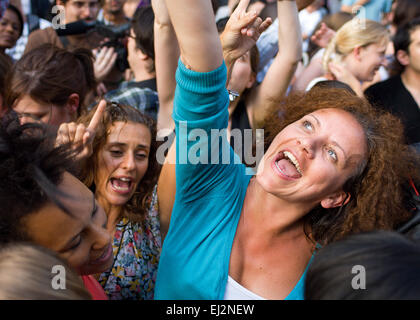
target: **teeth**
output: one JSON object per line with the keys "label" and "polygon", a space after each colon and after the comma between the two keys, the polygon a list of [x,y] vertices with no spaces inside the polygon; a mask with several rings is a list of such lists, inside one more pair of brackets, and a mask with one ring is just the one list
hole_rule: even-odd
{"label": "teeth", "polygon": [[299,164],[297,160],[292,153],[291,153],[287,151],[283,151],[285,152],[283,153],[286,158],[288,158],[288,159],[296,168],[299,173],[299,174],[303,175],[302,174]]}
{"label": "teeth", "polygon": [[130,182],[132,180],[128,178],[120,178],[119,180],[126,182]]}

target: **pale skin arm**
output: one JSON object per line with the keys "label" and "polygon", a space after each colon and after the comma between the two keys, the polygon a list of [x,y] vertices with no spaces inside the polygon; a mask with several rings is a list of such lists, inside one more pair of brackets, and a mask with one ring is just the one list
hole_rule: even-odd
{"label": "pale skin arm", "polygon": [[267,109],[270,101],[278,101],[284,96],[294,74],[297,66],[302,57],[302,48],[300,24],[299,23],[297,6],[295,1],[278,1],[278,18],[281,23],[279,23],[279,35],[278,39],[279,47],[279,51],[268,71],[263,81],[258,87],[254,89],[247,103],[250,103],[251,110],[253,110],[253,127],[256,128],[263,124]]}
{"label": "pale skin arm", "polygon": [[208,72],[216,69],[221,66],[223,59],[222,47],[219,39],[216,26],[214,22],[214,17],[211,2],[206,0],[165,0],[172,23],[179,42],[181,55],[181,59],[186,66],[191,69],[198,72]]}
{"label": "pale skin arm", "polygon": [[166,5],[164,0],[152,0],[152,6],[155,14],[154,31],[155,59],[156,76],[159,99],[159,108],[157,126],[158,131],[164,129],[168,129],[168,133],[174,129],[172,117],[173,102],[176,84],[175,77],[176,70],[180,52],[174,28],[173,28]]}

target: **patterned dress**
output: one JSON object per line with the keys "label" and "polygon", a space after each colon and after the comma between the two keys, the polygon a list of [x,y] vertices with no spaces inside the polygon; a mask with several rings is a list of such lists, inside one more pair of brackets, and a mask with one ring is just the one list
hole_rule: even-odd
{"label": "patterned dress", "polygon": [[134,223],[125,218],[120,221],[117,226],[113,242],[114,263],[110,271],[102,273],[98,280],[111,300],[148,300],[153,299],[156,276],[161,247],[161,243],[160,226],[158,213],[156,187],[155,189],[150,208],[143,223]]}

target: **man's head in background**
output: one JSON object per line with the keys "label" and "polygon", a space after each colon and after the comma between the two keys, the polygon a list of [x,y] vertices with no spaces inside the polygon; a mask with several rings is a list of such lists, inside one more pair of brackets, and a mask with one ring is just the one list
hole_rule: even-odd
{"label": "man's head in background", "polygon": [[140,68],[145,68],[148,73],[154,74],[155,70],[155,66],[154,61],[155,57],[154,46],[154,13],[151,6],[147,6],[143,7],[139,7],[136,11],[132,19],[131,24],[130,36],[128,42],[128,60],[130,67],[135,74],[135,69]]}
{"label": "man's head in background", "polygon": [[416,73],[420,74],[420,16],[399,28],[394,38],[394,45],[397,68],[399,68],[400,74],[409,68]]}
{"label": "man's head in background", "polygon": [[71,23],[80,20],[84,20],[87,22],[91,22],[96,20],[98,14],[101,7],[101,3],[100,0],[57,0],[57,5],[63,6],[65,10],[65,23]]}
{"label": "man's head in background", "polygon": [[104,0],[103,10],[109,14],[116,15],[118,15],[122,13],[123,12],[123,8],[126,1],[127,0]]}

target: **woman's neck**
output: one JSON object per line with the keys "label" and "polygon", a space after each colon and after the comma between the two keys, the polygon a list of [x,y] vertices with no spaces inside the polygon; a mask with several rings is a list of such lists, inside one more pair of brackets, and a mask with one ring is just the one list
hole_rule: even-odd
{"label": "woman's neck", "polygon": [[249,184],[244,202],[244,213],[260,231],[270,238],[299,237],[304,234],[304,217],[314,206],[314,204],[305,203],[299,204],[286,201],[276,196],[266,192],[253,177]]}
{"label": "woman's neck", "polygon": [[107,200],[102,197],[95,195],[99,204],[101,205],[105,212],[107,216],[107,225],[106,229],[113,234],[115,230],[117,225],[121,219],[124,211],[123,206],[110,204]]}

